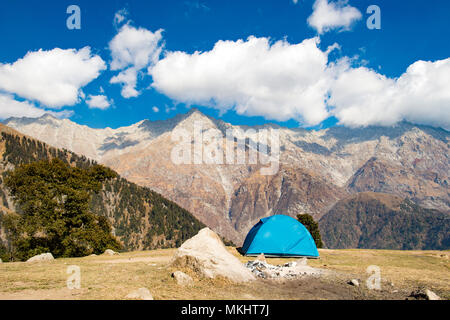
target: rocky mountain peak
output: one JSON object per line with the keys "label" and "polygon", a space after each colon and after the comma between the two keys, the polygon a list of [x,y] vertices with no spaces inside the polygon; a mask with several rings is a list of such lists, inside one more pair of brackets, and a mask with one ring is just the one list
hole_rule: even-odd
{"label": "rocky mountain peak", "polygon": [[217,125],[216,124],[211,118],[207,116],[196,108],[192,108],[189,112],[185,114],[185,118],[178,123],[176,127],[177,128],[182,128],[188,130],[193,130],[194,125],[195,126],[201,126],[203,130],[208,129],[217,129]]}

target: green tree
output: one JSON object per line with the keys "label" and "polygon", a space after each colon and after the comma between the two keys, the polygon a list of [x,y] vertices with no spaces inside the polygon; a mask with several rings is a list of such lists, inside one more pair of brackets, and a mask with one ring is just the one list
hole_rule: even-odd
{"label": "green tree", "polygon": [[96,164],[87,169],[73,167],[56,158],[50,161],[42,161],[19,165],[14,171],[8,172],[4,183],[9,189],[18,207],[18,215],[10,216],[6,224],[9,233],[13,234],[14,260],[24,260],[34,255],[49,251],[56,257],[65,257],[84,256],[94,253],[98,254],[109,248],[116,250],[120,248],[120,244],[111,234],[111,228],[106,218],[92,213],[89,209],[91,195],[101,190],[103,182],[116,177],[116,173],[105,167]]}
{"label": "green tree", "polygon": [[317,247],[318,248],[322,248],[323,244],[321,238],[319,227],[317,222],[315,221],[314,220],[312,216],[308,214],[300,214],[298,215],[297,216],[297,220],[305,226],[310,233],[314,240]]}

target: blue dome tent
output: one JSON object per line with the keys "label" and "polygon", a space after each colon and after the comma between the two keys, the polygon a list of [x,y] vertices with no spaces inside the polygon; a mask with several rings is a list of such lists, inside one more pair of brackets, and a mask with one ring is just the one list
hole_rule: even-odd
{"label": "blue dome tent", "polygon": [[272,257],[303,257],[318,258],[319,254],[314,241],[311,235],[304,225],[297,220],[289,216],[283,215],[274,215],[260,220],[249,232],[240,251],[243,255],[250,256],[255,256],[264,253],[265,256]]}

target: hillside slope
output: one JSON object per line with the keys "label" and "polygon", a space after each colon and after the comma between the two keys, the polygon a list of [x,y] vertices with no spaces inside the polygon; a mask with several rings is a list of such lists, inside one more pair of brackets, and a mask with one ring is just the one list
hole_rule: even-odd
{"label": "hillside slope", "polygon": [[[200,222],[187,211],[159,194],[146,188],[138,186],[119,177],[105,183],[101,192],[92,196],[91,209],[94,213],[106,216],[112,225],[113,232],[123,244],[125,250],[137,250],[172,247],[178,246],[185,240],[196,234],[204,225]],[[8,237],[1,225],[1,216],[17,209],[3,183],[3,178],[6,171],[14,169],[15,165],[41,160],[46,160],[54,158],[58,158],[71,165],[82,168],[86,168],[92,165],[92,161],[83,156],[79,156],[69,151],[51,147],[46,144],[23,135],[12,129],[0,124],[0,173],[2,177],[0,181],[0,241],[6,246]]]}
{"label": "hillside slope", "polygon": [[352,195],[338,202],[319,222],[321,234],[326,247],[331,248],[395,249],[408,250],[448,250],[450,246],[450,215],[435,210],[422,208],[409,200],[404,200],[396,196],[381,193],[365,192]]}

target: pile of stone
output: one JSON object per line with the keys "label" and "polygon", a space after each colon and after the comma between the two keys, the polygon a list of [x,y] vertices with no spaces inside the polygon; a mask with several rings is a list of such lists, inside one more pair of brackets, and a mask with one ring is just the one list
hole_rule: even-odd
{"label": "pile of stone", "polygon": [[253,261],[248,261],[245,265],[257,278],[270,279],[296,279],[305,276],[317,276],[321,275],[325,272],[319,269],[313,268],[306,265],[306,259],[291,262],[281,265],[272,265],[263,260],[258,259]]}

